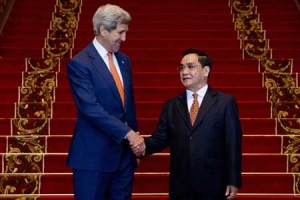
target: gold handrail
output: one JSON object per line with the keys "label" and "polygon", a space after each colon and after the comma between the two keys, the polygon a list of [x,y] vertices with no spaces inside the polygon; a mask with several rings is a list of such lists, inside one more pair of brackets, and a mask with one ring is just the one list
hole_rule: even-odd
{"label": "gold handrail", "polygon": [[295,3],[297,7],[299,12],[300,12],[300,0],[295,0]]}
{"label": "gold handrail", "polygon": [[0,36],[3,30],[9,15],[13,6],[15,2],[15,0],[0,0]]}

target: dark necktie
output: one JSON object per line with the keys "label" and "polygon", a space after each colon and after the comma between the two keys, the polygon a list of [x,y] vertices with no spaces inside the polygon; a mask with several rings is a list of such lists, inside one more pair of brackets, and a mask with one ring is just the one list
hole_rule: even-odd
{"label": "dark necktie", "polygon": [[195,93],[193,95],[194,99],[190,110],[190,115],[191,123],[193,126],[196,119],[199,109],[199,104],[197,99],[198,95],[199,94]]}

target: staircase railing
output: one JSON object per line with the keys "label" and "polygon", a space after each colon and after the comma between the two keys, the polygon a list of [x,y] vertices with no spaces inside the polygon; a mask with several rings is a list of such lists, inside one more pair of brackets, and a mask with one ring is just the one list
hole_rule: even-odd
{"label": "staircase railing", "polygon": [[0,36],[2,32],[7,20],[11,10],[15,2],[15,0],[0,0]]}
{"label": "staircase railing", "polygon": [[297,7],[299,12],[300,12],[300,0],[295,0],[295,3]]}

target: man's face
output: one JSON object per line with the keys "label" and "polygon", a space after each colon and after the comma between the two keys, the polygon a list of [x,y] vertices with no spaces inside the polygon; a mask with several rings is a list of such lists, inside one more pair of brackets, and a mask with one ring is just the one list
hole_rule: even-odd
{"label": "man's face", "polygon": [[107,51],[111,52],[115,52],[119,51],[122,41],[123,43],[126,39],[126,33],[128,30],[128,25],[126,24],[118,24],[116,28],[116,29],[113,30],[109,32],[107,31],[103,39],[103,44]]}
{"label": "man's face", "polygon": [[209,74],[210,68],[207,66],[203,67],[198,61],[198,55],[194,54],[189,54],[187,55],[186,55],[182,58],[181,63],[179,67],[181,81],[185,88],[194,92],[195,92],[202,88],[207,82],[207,78]]}

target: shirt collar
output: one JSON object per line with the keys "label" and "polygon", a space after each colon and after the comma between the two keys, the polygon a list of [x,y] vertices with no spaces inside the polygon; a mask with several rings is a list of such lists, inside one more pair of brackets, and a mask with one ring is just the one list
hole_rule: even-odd
{"label": "shirt collar", "polygon": [[101,57],[101,58],[105,59],[103,58],[107,57],[107,55],[108,51],[96,40],[96,36],[93,41],[93,45],[94,45],[97,51]]}
{"label": "shirt collar", "polygon": [[[208,88],[208,86],[206,83],[201,89],[196,92],[198,94],[198,98],[199,97],[203,98]],[[188,99],[193,98],[193,96],[191,96],[195,93],[190,90],[186,90],[187,98]]]}

